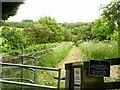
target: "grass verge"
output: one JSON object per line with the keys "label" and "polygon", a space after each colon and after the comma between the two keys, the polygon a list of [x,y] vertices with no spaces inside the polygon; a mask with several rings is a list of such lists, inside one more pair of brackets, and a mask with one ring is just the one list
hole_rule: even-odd
{"label": "grass verge", "polygon": [[83,42],[79,44],[80,49],[83,54],[84,60],[97,59],[102,59],[117,58],[118,56],[118,46],[116,41],[110,41],[96,42],[91,41],[87,42]]}

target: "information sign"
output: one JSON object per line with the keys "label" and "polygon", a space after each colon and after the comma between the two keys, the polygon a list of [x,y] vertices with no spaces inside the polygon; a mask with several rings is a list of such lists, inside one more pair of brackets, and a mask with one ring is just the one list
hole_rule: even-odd
{"label": "information sign", "polygon": [[108,60],[101,60],[103,61],[99,60],[90,60],[89,67],[89,75],[96,76],[105,77],[103,76],[110,77],[110,66],[111,62]]}
{"label": "information sign", "polygon": [[81,68],[74,68],[74,84],[79,85],[81,85]]}

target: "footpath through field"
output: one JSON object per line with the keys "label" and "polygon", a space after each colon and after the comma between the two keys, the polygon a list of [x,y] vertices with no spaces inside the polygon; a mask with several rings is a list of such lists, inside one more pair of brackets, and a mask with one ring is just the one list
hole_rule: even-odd
{"label": "footpath through field", "polygon": [[61,75],[64,76],[65,76],[65,64],[68,63],[80,61],[83,61],[82,56],[80,50],[77,46],[73,46],[71,50],[69,55],[57,65],[59,66],[57,67],[61,68]]}

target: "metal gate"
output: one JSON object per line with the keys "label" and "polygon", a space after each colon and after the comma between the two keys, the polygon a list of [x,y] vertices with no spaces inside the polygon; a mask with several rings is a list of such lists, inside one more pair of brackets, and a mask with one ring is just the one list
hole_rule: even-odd
{"label": "metal gate", "polygon": [[[21,74],[20,78],[1,78],[0,81],[2,83],[9,84],[20,85],[21,86],[20,90],[24,89],[21,87],[25,86],[29,86],[34,88],[34,89],[38,88],[51,89],[55,89],[60,90],[60,79],[61,75],[60,77],[61,73],[61,69],[59,68],[55,68],[43,67],[37,66],[37,59],[38,58],[34,57],[27,55],[28,56],[23,55],[21,56],[20,56],[13,59],[18,59],[18,58],[22,60],[21,63],[21,64],[6,63],[2,63],[1,61],[0,66],[3,66],[0,68],[4,69],[2,68],[19,68],[21,73]],[[58,73],[57,74],[56,78],[58,79],[57,83],[58,83],[56,87],[52,86],[42,85],[36,84],[36,76],[37,78],[36,74],[37,72],[36,71],[41,69],[42,70],[54,71]],[[25,78],[23,78],[23,73],[25,73],[23,70],[25,69],[33,71],[34,75],[32,76],[34,76],[33,80]],[[34,66],[30,65],[24,65],[24,58],[30,58],[34,60]],[[20,82],[14,81],[16,80],[20,80]],[[26,81],[30,83],[23,82]]]}

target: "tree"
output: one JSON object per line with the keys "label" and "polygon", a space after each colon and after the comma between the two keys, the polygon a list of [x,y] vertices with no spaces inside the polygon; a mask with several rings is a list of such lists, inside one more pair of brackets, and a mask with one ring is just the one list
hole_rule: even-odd
{"label": "tree", "polygon": [[8,44],[10,48],[10,49],[15,50],[22,49],[22,46],[26,45],[25,44],[25,40],[23,36],[23,32],[22,31],[15,28],[11,28],[11,29],[8,27],[6,26],[2,28],[2,32],[1,35],[3,40],[2,44],[3,42],[3,46],[6,44]]}
{"label": "tree", "polygon": [[23,4],[23,2],[2,2],[2,20],[7,20],[10,16],[14,16],[16,14],[18,9],[21,4]]}
{"label": "tree", "polygon": [[48,16],[46,17],[42,17],[36,22],[31,23],[24,31],[25,31],[25,35],[28,45],[35,44],[39,44],[51,42],[60,42],[64,40],[64,28],[54,20],[55,19]]}
{"label": "tree", "polygon": [[71,34],[71,30],[67,29],[65,29],[64,35],[65,39],[63,40],[68,41],[72,41],[73,35]]}
{"label": "tree", "polygon": [[50,38],[51,33],[52,33],[50,29],[49,29],[47,25],[42,26],[44,25],[37,23],[32,23],[29,27],[25,28],[24,32],[25,30],[25,35],[27,42],[28,45],[34,44],[38,44],[47,43],[49,38]]}
{"label": "tree", "polygon": [[118,57],[120,57],[120,0],[115,0],[109,3],[109,4],[104,7],[102,7],[103,11],[102,16],[106,21],[106,18],[109,22],[108,21],[110,28],[111,26],[112,30],[116,30],[114,29],[116,25],[117,29],[118,27],[118,49],[119,47],[118,52]]}
{"label": "tree", "polygon": [[[87,40],[91,38],[91,31],[92,23],[90,22],[86,22],[88,23],[84,22],[70,23],[64,22],[66,23],[61,23],[61,25],[67,29],[69,29],[67,30],[71,33],[73,40],[73,41],[77,42],[79,40],[83,40],[81,41]],[[66,37],[66,36],[65,35],[65,37]]]}
{"label": "tree", "polygon": [[94,38],[101,41],[102,40],[109,40],[113,37],[110,36],[112,36],[114,32],[113,31],[115,30],[110,30],[112,29],[108,26],[107,22],[109,21],[104,21],[103,18],[100,18],[95,20],[91,30],[92,37],[94,40]]}
{"label": "tree", "polygon": [[38,21],[38,23],[44,26],[47,26],[51,31],[52,32],[48,40],[50,41],[48,42],[60,42],[64,40],[64,29],[60,24],[55,21],[55,19],[48,16],[44,16],[46,17],[41,17]]}

